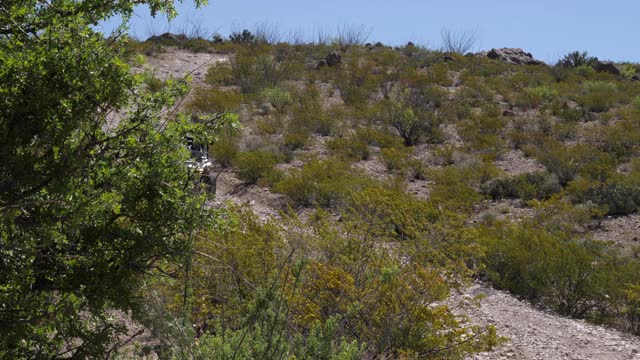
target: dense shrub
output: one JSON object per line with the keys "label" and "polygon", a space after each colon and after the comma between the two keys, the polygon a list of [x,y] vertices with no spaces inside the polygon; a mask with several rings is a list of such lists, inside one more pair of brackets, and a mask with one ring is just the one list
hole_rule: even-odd
{"label": "dense shrub", "polygon": [[260,95],[263,99],[269,103],[277,110],[281,112],[287,107],[293,103],[293,99],[290,93],[279,88],[266,88],[261,91]]}
{"label": "dense shrub", "polygon": [[213,160],[215,161],[223,167],[226,167],[230,165],[238,152],[237,138],[231,136],[227,136],[220,139],[210,146],[210,154]]}
{"label": "dense shrub", "polygon": [[211,114],[227,112],[235,112],[239,110],[243,98],[240,93],[233,91],[229,91],[212,88],[196,88],[195,90],[193,99],[186,105],[187,110],[196,114]]}
{"label": "dense shrub", "polygon": [[482,156],[490,159],[494,158],[504,150],[505,143],[501,136],[505,125],[505,119],[492,108],[485,108],[482,113],[471,117],[458,123],[459,133],[469,150],[473,150]]}
{"label": "dense shrub", "polygon": [[[323,136],[331,135],[335,132],[337,125],[337,121],[342,117],[338,109],[334,109],[325,110],[321,102],[320,93],[317,87],[313,85],[309,85],[299,94],[297,100],[291,110],[291,119],[289,122],[287,131],[291,132],[302,133],[316,133]],[[333,116],[328,111],[334,111]]]}
{"label": "dense shrub", "polygon": [[234,81],[231,64],[225,61],[215,62],[215,63],[209,67],[205,76],[205,81],[208,85],[217,86],[226,86],[233,85]]}
{"label": "dense shrub", "polygon": [[235,171],[238,177],[246,182],[251,184],[256,183],[259,179],[274,176],[276,171],[274,167],[281,159],[281,157],[271,152],[256,150],[252,151],[238,153],[232,162]]}
{"label": "dense shrub", "polygon": [[503,288],[534,302],[540,302],[564,315],[582,318],[586,318],[616,326],[628,330],[632,327],[628,320],[635,321],[635,301],[629,286],[620,286],[620,284],[637,284],[640,264],[637,260],[623,257],[610,251],[601,243],[590,241],[577,241],[566,232],[551,232],[532,223],[525,223],[520,225],[502,226],[486,231],[484,235],[484,242],[487,247],[486,257],[487,275],[496,286]]}
{"label": "dense shrub", "polygon": [[247,93],[253,93],[268,87],[275,87],[284,80],[292,76],[296,70],[294,65],[287,61],[277,61],[275,57],[266,50],[250,49],[241,49],[231,62],[232,68],[232,75],[235,84],[239,86],[242,92]]}
{"label": "dense shrub", "polygon": [[546,167],[548,171],[556,175],[563,186],[580,174],[594,180],[605,180],[614,170],[616,165],[615,158],[606,153],[599,151],[596,147],[585,144],[577,144],[570,146],[555,142],[548,141],[535,150],[536,156],[541,163]]}
{"label": "dense shrub", "polygon": [[605,207],[608,214],[615,215],[634,213],[640,209],[640,173],[635,172],[627,175],[617,174],[604,182],[595,181],[591,182],[584,180],[579,180],[572,182],[568,188],[568,193],[573,196],[575,200],[585,203],[590,202]]}
{"label": "dense shrub", "polygon": [[407,165],[409,152],[405,149],[401,148],[383,148],[380,152],[380,156],[384,165],[388,171],[401,171],[405,169]]}
{"label": "dense shrub", "polygon": [[338,157],[344,160],[356,161],[369,159],[371,154],[368,143],[356,137],[351,136],[349,137],[339,137],[326,142],[327,147]]}
{"label": "dense shrub", "polygon": [[438,128],[439,122],[436,109],[440,98],[431,98],[431,92],[426,89],[422,90],[405,88],[394,93],[391,99],[382,101],[381,108],[383,120],[390,126],[397,130],[399,135],[403,138],[406,146],[412,146],[423,140],[431,142],[439,140],[441,135]]}
{"label": "dense shrub", "polygon": [[559,94],[555,90],[547,86],[537,86],[539,87],[526,88],[519,92],[517,98],[516,96],[515,104],[520,107],[527,108],[534,108],[538,107],[544,103],[552,100]]}
{"label": "dense shrub", "polygon": [[558,61],[557,66],[565,67],[570,68],[575,68],[586,65],[590,66],[599,60],[597,58],[589,56],[586,51],[582,52],[577,51],[573,51],[565,55],[562,59]]}
{"label": "dense shrub", "polygon": [[273,190],[285,194],[295,206],[307,206],[314,205],[340,207],[347,203],[349,194],[367,186],[371,185],[371,181],[357,171],[351,168],[347,163],[334,159],[312,160],[306,163],[302,169],[293,169],[279,182],[274,185]]}
{"label": "dense shrub", "polygon": [[542,172],[529,173],[503,178],[499,178],[488,181],[481,186],[481,191],[494,199],[507,198],[519,198],[523,200],[540,199],[547,199],[553,195],[561,191],[561,187],[559,183],[558,178],[554,175]]}
{"label": "dense shrub", "polygon": [[582,92],[577,98],[578,103],[588,109],[594,112],[603,112],[609,110],[614,105],[620,101],[619,97],[618,90],[615,84],[610,82],[596,81],[590,81],[583,84],[582,88]]}

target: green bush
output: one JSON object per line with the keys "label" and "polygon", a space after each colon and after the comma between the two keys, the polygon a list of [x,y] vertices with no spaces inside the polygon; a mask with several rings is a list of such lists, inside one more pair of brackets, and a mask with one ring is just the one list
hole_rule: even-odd
{"label": "green bush", "polygon": [[626,321],[629,317],[636,320],[636,315],[627,311],[635,311],[635,299],[632,287],[619,285],[624,284],[637,284],[639,279],[640,262],[617,254],[611,251],[602,243],[586,240],[575,240],[567,233],[547,230],[534,223],[526,222],[518,225],[504,226],[484,230],[483,242],[487,249],[485,259],[489,279],[497,286],[524,297],[535,303],[541,303],[554,309],[562,315],[589,319],[628,330],[632,328]]}
{"label": "green bush", "polygon": [[323,136],[327,136],[334,133],[337,126],[336,122],[340,117],[340,113],[335,113],[335,116],[331,116],[328,112],[323,109],[320,93],[316,86],[308,85],[299,96],[291,111],[292,115],[288,127],[288,131],[300,133],[316,133]]}
{"label": "green bush", "polygon": [[238,152],[237,139],[234,137],[226,137],[221,139],[220,139],[210,146],[210,152],[212,159],[222,166],[226,167],[230,165]]}
{"label": "green bush", "polygon": [[504,151],[505,143],[501,136],[505,125],[505,121],[500,114],[490,113],[494,110],[487,110],[481,114],[473,116],[458,123],[459,133],[465,142],[466,147],[470,150],[476,151],[485,158],[493,159],[499,154]]}
{"label": "green bush", "polygon": [[215,63],[209,67],[205,76],[205,83],[209,85],[216,86],[225,86],[234,85],[234,81],[231,64],[225,61],[221,61]]}
{"label": "green bush", "polygon": [[535,150],[535,154],[538,160],[546,167],[548,171],[556,175],[563,186],[580,174],[588,178],[602,181],[609,177],[614,170],[616,166],[615,158],[608,154],[602,152],[593,146],[585,144],[577,144],[569,146],[557,142],[547,141]]}
{"label": "green bush", "polygon": [[540,172],[535,173],[529,173],[503,178],[499,178],[488,181],[481,186],[481,191],[494,199],[509,198],[519,198],[523,200],[540,199],[548,199],[554,194],[559,193],[562,189],[556,176],[548,173]]}
{"label": "green bush", "polygon": [[557,91],[547,86],[537,86],[539,87],[527,88],[523,89],[518,95],[515,100],[516,105],[525,108],[534,108],[538,107],[544,103],[552,100],[558,95]]}
{"label": "green bush", "polygon": [[617,174],[604,182],[595,181],[591,182],[587,181],[575,181],[569,184],[567,191],[576,200],[580,202],[586,203],[590,202],[601,206],[605,206],[609,215],[621,215],[638,212],[640,209],[640,173],[635,172],[627,175]]}
{"label": "green bush", "polygon": [[576,99],[579,104],[594,112],[603,112],[608,110],[617,103],[620,101],[617,87],[614,83],[601,81],[588,81],[582,85],[582,92]]}
{"label": "green bush", "polygon": [[268,87],[276,87],[279,83],[293,75],[295,68],[292,64],[286,61],[277,61],[273,55],[262,49],[252,48],[250,49],[241,49],[231,62],[233,79],[235,84],[239,86],[242,92],[247,93],[254,93]]}
{"label": "green bush", "polygon": [[367,160],[371,154],[368,144],[363,140],[353,137],[345,137],[347,138],[337,137],[339,138],[332,139],[326,142],[327,147],[338,157],[344,160],[352,161]]}
{"label": "green bush", "polygon": [[284,135],[283,144],[287,151],[294,151],[298,149],[302,148],[306,145],[308,138],[308,134],[298,133],[288,133]]}
{"label": "green bush", "polygon": [[354,141],[362,141],[370,146],[374,146],[380,148],[399,147],[403,146],[402,139],[387,132],[383,132],[373,128],[367,127],[360,127],[355,130],[354,136],[353,134]]}
{"label": "green bush", "polygon": [[582,66],[591,66],[599,60],[595,57],[590,57],[586,51],[584,52],[574,51],[565,55],[562,59],[558,61],[557,66],[565,67],[570,68],[576,68]]}
{"label": "green bush", "polygon": [[439,141],[441,137],[438,127],[439,121],[435,111],[438,99],[430,99],[430,92],[419,90],[406,88],[395,92],[390,100],[383,100],[381,103],[381,115],[385,123],[397,130],[398,134],[402,137],[406,146],[412,146],[423,140],[431,142]]}
{"label": "green bush", "polygon": [[380,156],[384,165],[388,171],[401,171],[405,169],[407,165],[408,160],[407,159],[409,153],[406,149],[394,148],[383,148],[380,152]]}
{"label": "green bush", "polygon": [[254,150],[255,151],[242,152],[238,153],[233,160],[232,164],[237,175],[240,179],[250,184],[255,183],[262,178],[266,178],[273,175],[275,165],[281,160],[281,156],[266,151]]}
{"label": "green bush", "polygon": [[212,88],[202,88],[200,87],[195,89],[194,96],[192,100],[186,105],[186,109],[191,112],[197,114],[213,114],[227,112],[237,112],[240,108],[243,98],[243,97],[240,93],[233,91],[229,91]]}
{"label": "green bush", "polygon": [[287,107],[293,103],[293,99],[290,93],[279,88],[266,88],[261,91],[260,95],[264,100],[268,102],[277,110],[281,112]]}
{"label": "green bush", "polygon": [[317,205],[325,207],[344,207],[348,202],[349,194],[372,184],[371,180],[345,163],[336,159],[328,159],[326,160],[312,160],[306,163],[302,169],[293,169],[279,182],[274,185],[273,190],[286,195],[295,206],[306,206]]}

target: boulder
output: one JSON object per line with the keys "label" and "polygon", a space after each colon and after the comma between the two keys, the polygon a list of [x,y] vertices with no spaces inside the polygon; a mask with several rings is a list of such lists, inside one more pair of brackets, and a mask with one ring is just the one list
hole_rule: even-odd
{"label": "boulder", "polygon": [[155,35],[148,38],[147,41],[154,42],[160,42],[170,40],[168,41],[180,42],[188,40],[187,36],[183,34],[175,34],[167,32],[160,35]]}
{"label": "boulder", "polygon": [[490,59],[498,60],[507,63],[514,64],[539,65],[544,63],[538,60],[534,59],[531,53],[528,53],[518,48],[507,48],[495,49],[495,48],[485,53],[478,53],[482,56],[484,55]]}
{"label": "boulder", "polygon": [[326,66],[332,67],[340,65],[342,62],[342,58],[340,54],[336,52],[333,52],[329,54],[323,59],[318,63],[317,68],[320,68]]}
{"label": "boulder", "polygon": [[640,81],[640,74],[636,74],[632,76],[631,79],[631,80],[636,81]]}
{"label": "boulder", "polygon": [[610,61],[596,61],[593,65],[594,70],[595,70],[599,72],[607,72],[615,75],[619,75],[620,71],[614,63]]}
{"label": "boulder", "polygon": [[413,42],[409,41],[406,45],[405,47],[410,48],[414,48],[415,46],[415,44]]}

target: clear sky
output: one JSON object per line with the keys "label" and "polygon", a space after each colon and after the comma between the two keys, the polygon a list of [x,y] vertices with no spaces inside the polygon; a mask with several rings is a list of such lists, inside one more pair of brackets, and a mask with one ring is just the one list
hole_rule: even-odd
{"label": "clear sky", "polygon": [[[473,31],[478,37],[477,50],[499,47],[521,47],[543,61],[553,62],[569,51],[581,50],[605,60],[640,62],[640,0],[464,0],[435,1],[429,0],[314,0],[211,0],[206,7],[196,10],[191,0],[186,0],[178,6],[180,16],[169,24],[162,15],[153,20],[145,7],[138,8],[130,26],[130,34],[143,39],[155,33],[174,32],[198,24],[210,34],[217,32],[226,36],[232,31],[253,27],[257,24],[268,24],[279,29],[284,36],[291,32],[298,32],[310,37],[320,29],[333,33],[338,26],[364,25],[371,30],[369,41],[395,45],[404,44],[408,41],[434,48],[441,45],[441,29],[447,28],[454,32]],[[120,20],[111,19],[100,26],[103,31],[109,32]]]}

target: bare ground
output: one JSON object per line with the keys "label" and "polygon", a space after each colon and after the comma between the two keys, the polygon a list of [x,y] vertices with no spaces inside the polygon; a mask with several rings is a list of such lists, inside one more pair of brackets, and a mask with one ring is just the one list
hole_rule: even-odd
{"label": "bare ground", "polygon": [[[496,326],[499,335],[510,338],[506,342],[491,352],[477,354],[468,358],[473,360],[496,359],[514,359],[529,360],[546,359],[550,360],[561,359],[586,360],[640,359],[640,338],[579,320],[566,318],[537,309],[505,292],[493,289],[481,284],[473,284],[462,297],[461,307],[456,310],[469,316],[473,323],[487,325],[491,324]],[[485,296],[478,307],[468,300],[478,295]]]}

